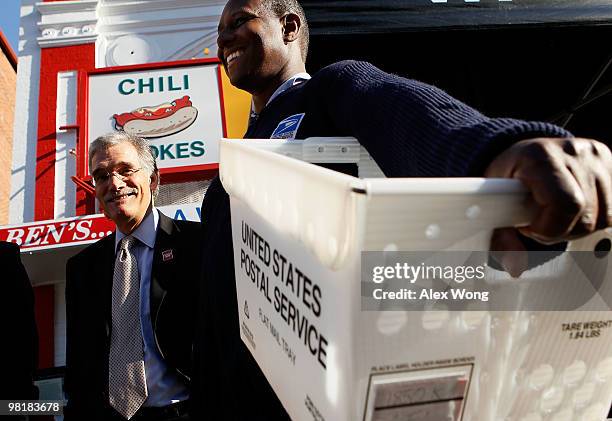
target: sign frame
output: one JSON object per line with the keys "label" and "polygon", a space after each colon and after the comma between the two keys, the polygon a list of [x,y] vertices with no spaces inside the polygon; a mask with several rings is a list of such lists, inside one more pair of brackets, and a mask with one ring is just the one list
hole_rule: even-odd
{"label": "sign frame", "polygon": [[[205,65],[214,66],[217,79],[220,112],[223,137],[227,137],[227,121],[225,113],[225,108],[222,78],[222,68],[221,61],[217,58],[204,58],[164,62],[160,62],[121,66],[114,66],[90,70],[80,70],[78,76],[77,113],[77,123],[65,129],[76,129],[77,133],[76,151],[77,159],[76,177],[79,181],[91,184],[91,177],[88,172],[89,120],[90,78],[99,75],[109,75],[140,71],[171,70],[178,68],[193,67]],[[218,163],[203,164],[165,168],[161,168],[160,172],[165,182],[174,182],[189,181],[212,178],[218,169]]]}

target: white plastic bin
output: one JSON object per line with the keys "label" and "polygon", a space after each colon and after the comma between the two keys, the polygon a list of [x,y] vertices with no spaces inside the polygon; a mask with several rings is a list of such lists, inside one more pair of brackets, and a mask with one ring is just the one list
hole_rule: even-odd
{"label": "white plastic bin", "polygon": [[[305,157],[316,162],[326,162],[324,141],[319,139],[297,142],[222,140],[220,150],[220,177],[230,195],[238,305],[242,337],[293,420],[341,421],[370,420],[535,420],[605,420],[612,396],[612,311],[547,312],[513,311],[434,311],[414,312],[392,311],[362,311],[360,289],[361,252],[371,250],[487,250],[494,227],[524,224],[529,221],[525,189],[515,180],[477,179],[358,179],[285,156],[305,158],[304,150],[319,152]],[[364,162],[363,150],[350,149],[351,139],[337,139],[329,151],[333,161]],[[563,327],[594,322],[600,327],[597,337],[572,339]],[[590,251],[603,237],[612,238],[610,230],[597,233],[571,247]],[[611,281],[609,264],[604,279]]]}

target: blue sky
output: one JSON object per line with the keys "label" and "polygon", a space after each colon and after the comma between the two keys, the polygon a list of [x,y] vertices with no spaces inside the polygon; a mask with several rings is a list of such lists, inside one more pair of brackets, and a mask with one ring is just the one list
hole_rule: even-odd
{"label": "blue sky", "polygon": [[17,55],[18,43],[19,17],[19,12],[20,0],[0,0],[0,28],[11,45],[11,46]]}

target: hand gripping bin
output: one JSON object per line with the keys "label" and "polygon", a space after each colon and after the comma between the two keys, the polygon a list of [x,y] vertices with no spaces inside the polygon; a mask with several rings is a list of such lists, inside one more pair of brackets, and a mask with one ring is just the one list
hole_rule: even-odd
{"label": "hand gripping bin", "polygon": [[[377,171],[355,140],[338,139],[327,142],[314,139],[295,142],[222,140],[220,178],[230,196],[238,306],[242,338],[293,420],[353,421],[358,420],[410,420],[599,421],[606,418],[612,394],[612,314],[604,305],[588,311],[393,311],[362,311],[360,284],[362,251],[417,250],[487,250],[493,228],[523,224],[530,219],[524,188],[515,180],[455,179],[361,179],[334,172],[294,158],[318,162],[365,162],[370,175]],[[593,251],[596,244],[605,244],[611,236],[610,230],[598,232],[579,242],[570,243],[569,248]],[[564,326],[600,326],[597,337],[590,340],[572,340]],[[603,294],[609,294],[610,268],[606,258]]]}

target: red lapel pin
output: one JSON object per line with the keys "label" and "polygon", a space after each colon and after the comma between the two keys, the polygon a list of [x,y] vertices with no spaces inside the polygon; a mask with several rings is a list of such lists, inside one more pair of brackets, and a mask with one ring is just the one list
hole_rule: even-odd
{"label": "red lapel pin", "polygon": [[173,252],[172,248],[167,250],[163,250],[162,253],[162,258],[163,262],[166,262],[174,259]]}

